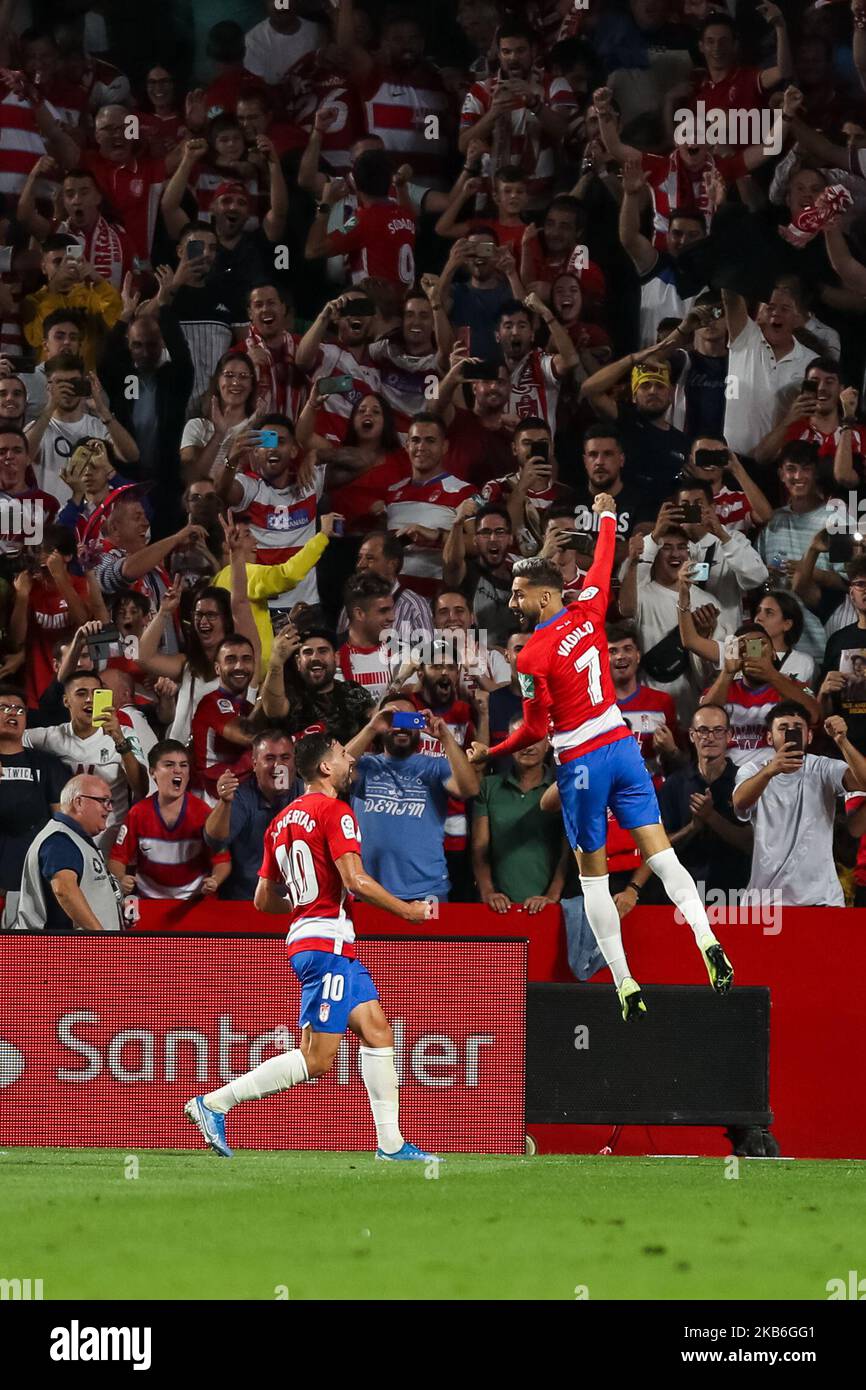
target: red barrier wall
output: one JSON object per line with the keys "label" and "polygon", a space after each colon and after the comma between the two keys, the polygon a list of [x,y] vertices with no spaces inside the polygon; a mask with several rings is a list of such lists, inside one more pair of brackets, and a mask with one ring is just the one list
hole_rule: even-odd
{"label": "red barrier wall", "polygon": [[[749,913],[716,930],[736,968],[738,984],[771,986],[771,1031],[770,1092],[776,1119],[773,1129],[785,1154],[798,1157],[866,1157],[866,1117],[860,1093],[866,1062],[861,982],[866,972],[866,911],[785,908],[773,919],[748,921]],[[552,907],[532,918],[517,908],[502,916],[482,907],[443,905],[434,926],[413,927],[359,903],[354,912],[359,935],[406,936],[456,935],[529,937],[528,979],[569,981],[560,910]],[[624,939],[632,970],[643,983],[706,984],[706,972],[688,926],[676,924],[672,908],[636,908],[624,922]],[[251,904],[212,902],[189,906],[142,903],[139,931],[284,932],[284,919],[257,913]],[[624,1130],[616,1151],[717,1154],[731,1152],[720,1131],[686,1127],[645,1129],[634,1127]],[[540,1126],[532,1130],[542,1151],[595,1152],[605,1143],[611,1132],[596,1127]]]}

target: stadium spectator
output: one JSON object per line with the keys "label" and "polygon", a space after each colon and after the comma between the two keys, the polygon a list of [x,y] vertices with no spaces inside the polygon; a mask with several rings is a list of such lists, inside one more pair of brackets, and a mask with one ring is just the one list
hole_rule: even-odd
{"label": "stadium spectator", "polygon": [[64,682],[64,704],[70,717],[66,723],[27,730],[24,735],[24,746],[56,755],[75,775],[79,768],[99,768],[101,778],[108,784],[111,794],[111,805],[107,820],[98,829],[99,847],[106,852],[111,850],[119,826],[133,801],[144,794],[147,788],[147,771],[144,756],[127,715],[111,706],[104,711],[98,722],[93,719],[94,692],[102,687],[99,673],[80,669],[71,673]]}
{"label": "stadium spectator", "polygon": [[818,693],[824,715],[840,715],[846,720],[854,746],[866,748],[866,684],[861,677],[862,667],[856,660],[866,648],[866,559],[853,559],[847,567],[849,600],[856,615],[856,621],[832,633],[827,642],[823,659],[822,678]]}
{"label": "stadium spectator", "polygon": [[[431,608],[425,599],[400,585],[399,576],[403,558],[403,548],[395,538],[382,531],[373,531],[364,536],[358,552],[356,572],[374,574],[388,580],[394,605],[393,628],[402,639],[422,640],[433,635]],[[339,636],[343,636],[349,627],[345,607],[339,617],[337,630]]]}
{"label": "stadium spectator", "polygon": [[413,420],[408,432],[407,447],[411,465],[411,478],[394,484],[387,490],[385,511],[387,530],[405,543],[402,574],[407,587],[427,598],[431,597],[442,578],[442,550],[445,539],[455,523],[457,510],[462,502],[473,495],[473,488],[447,472],[445,466],[447,442],[444,424],[438,415],[424,411]]}
{"label": "stadium spectator", "polygon": [[572,488],[559,481],[559,467],[554,451],[551,429],[541,417],[525,416],[514,431],[512,447],[518,470],[486,484],[481,492],[487,502],[507,507],[518,549],[521,555],[536,554],[543,539],[547,512],[551,506],[573,501],[574,495]]}
{"label": "stadium spectator", "polygon": [[[727,746],[730,735],[730,722],[727,710],[717,705],[703,704],[692,718],[689,735],[695,756],[695,765],[675,770],[658,790],[663,823],[680,858],[706,896],[720,889],[726,894],[745,888],[751,874],[752,828],[738,823],[731,801],[738,768],[728,755]],[[651,873],[641,866],[635,870],[619,902],[626,907],[634,906]]]}
{"label": "stadium spectator", "polygon": [[252,901],[256,889],[265,831],[272,820],[303,792],[303,782],[296,776],[293,740],[277,728],[266,728],[256,735],[252,744],[252,776],[241,783],[232,772],[223,772],[217,782],[218,801],[208,817],[205,829],[207,841],[218,849],[229,848],[231,857],[231,870],[219,892],[222,899]]}
{"label": "stadium spectator", "polygon": [[292,626],[286,627],[275,637],[267,670],[261,689],[262,709],[267,719],[274,723],[285,724],[291,733],[300,732],[319,723],[332,737],[345,744],[353,738],[369,717],[373,703],[371,695],[357,682],[337,679],[336,639],[329,630],[306,623],[301,634]]}
{"label": "stadium spectator", "polygon": [[[481,901],[497,913],[507,912],[512,905],[522,905],[530,916],[560,901],[572,855],[557,821],[540,810],[540,800],[552,777],[546,765],[550,748],[548,738],[515,752],[513,772],[484,777],[472,810],[472,863]],[[521,722],[520,714],[512,720],[508,730]]]}
{"label": "stadium spectator", "polygon": [[15,685],[4,683],[0,685],[0,895],[4,900],[1,928],[10,929],[15,925],[21,876],[28,847],[59,805],[62,789],[68,779],[68,771],[58,759],[50,754],[24,747],[23,736],[27,721],[26,699],[23,691]]}
{"label": "stadium spectator", "polygon": [[9,635],[14,645],[24,648],[27,654],[26,667],[29,708],[34,708],[51,680],[51,661],[53,644],[93,617],[87,581],[79,575],[70,573],[69,565],[76,552],[74,534],[65,527],[54,524],[44,528],[42,544],[36,550],[34,568],[21,568],[14,580],[15,602],[9,618]]}
{"label": "stadium spectator", "polygon": [[338,651],[338,666],[344,680],[362,685],[376,701],[390,688],[392,672],[401,664],[394,643],[388,644],[382,641],[382,634],[394,629],[394,602],[388,580],[367,572],[360,572],[349,578],[344,591],[344,604],[349,622],[346,640]]}
{"label": "stadium spectator", "polygon": [[643,756],[653,774],[673,772],[681,762],[679,748],[682,738],[675,705],[670,694],[643,684],[638,679],[641,657],[640,637],[634,625],[625,622],[607,625],[607,636],[611,678],[615,689],[617,704],[625,720],[638,742]]}
{"label": "stadium spectator", "polygon": [[769,713],[766,723],[768,746],[739,768],[733,793],[733,808],[741,820],[751,822],[754,832],[754,846],[748,890],[776,894],[782,906],[844,906],[844,894],[834,866],[833,829],[837,803],[846,791],[866,792],[866,758],[851,743],[845,721],[837,714],[824,721],[824,731],[836,746],[840,757],[827,758],[807,752],[812,736],[808,713],[794,702],[782,702]]}
{"label": "stadium spectator", "polygon": [[123,892],[147,898],[186,900],[199,896],[214,895],[231,870],[231,857],[226,850],[212,852],[205,837],[204,828],[209,815],[209,806],[189,792],[190,764],[187,748],[173,739],[155,743],[148,756],[148,767],[157,791],[132,807],[120,828],[109,858],[109,870],[119,882]]}
{"label": "stadium spectator", "polygon": [[61,789],[59,808],[31,843],[24,863],[18,906],[17,929],[67,935],[77,931],[96,932],[120,930],[122,926],[120,890],[107,869],[102,847],[113,802],[112,790],[102,776],[81,773],[70,778]]}
{"label": "stadium spectator", "polygon": [[[474,613],[477,626],[486,632],[492,644],[504,645],[510,635],[517,630],[517,621],[509,605],[511,589],[511,557],[514,541],[512,522],[507,507],[489,504],[479,508],[474,499],[467,499],[457,508],[456,521],[443,547],[443,580],[447,585],[464,593],[468,604]],[[470,544],[475,554],[467,553]]]}
{"label": "stadium spectator", "polygon": [[135,464],[140,456],[134,440],[112,414],[96,374],[86,375],[82,358],[61,354],[45,363],[47,398],[42,412],[26,429],[30,452],[39,485],[62,503],[71,497],[71,489],[61,475],[76,445],[88,439],[97,438],[110,440],[120,461],[126,465]]}
{"label": "stadium spectator", "polygon": [[256,657],[253,642],[236,632],[224,638],[215,651],[214,669],[218,680],[217,689],[200,698],[193,713],[191,727],[195,786],[208,805],[213,806],[217,798],[216,787],[222,773],[230,771],[241,781],[249,776],[251,768],[250,749],[254,733],[250,718],[254,707],[247,697],[256,672]]}
{"label": "stadium spectator", "polygon": [[763,742],[767,719],[775,705],[793,701],[806,710],[812,723],[817,723],[821,713],[820,706],[811,691],[794,678],[783,674],[774,652],[772,641],[762,627],[753,622],[742,625],[726,645],[722,668],[715,680],[701,697],[701,703],[717,704],[725,707],[729,715],[731,742],[740,750],[755,749]]}
{"label": "stadium spectator", "polygon": [[[421,715],[411,701],[390,700],[345,747],[358,762],[352,802],[362,832],[366,866],[393,895],[405,901],[421,898],[447,899],[451,888],[444,848],[449,797],[464,799],[476,795],[481,781],[445,720],[429,712]],[[419,750],[423,735],[442,748],[442,755],[427,756]],[[394,713],[416,718],[416,727],[393,727]],[[376,754],[368,751],[377,736],[382,738],[384,752]]]}

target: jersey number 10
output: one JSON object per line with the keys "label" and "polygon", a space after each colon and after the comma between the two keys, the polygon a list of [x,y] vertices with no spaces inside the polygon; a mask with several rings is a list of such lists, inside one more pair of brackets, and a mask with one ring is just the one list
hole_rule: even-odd
{"label": "jersey number 10", "polygon": [[319,895],[319,886],[312,854],[308,844],[302,840],[292,841],[289,851],[285,845],[279,845],[276,850],[276,859],[288,889],[293,906],[297,908],[314,901]]}

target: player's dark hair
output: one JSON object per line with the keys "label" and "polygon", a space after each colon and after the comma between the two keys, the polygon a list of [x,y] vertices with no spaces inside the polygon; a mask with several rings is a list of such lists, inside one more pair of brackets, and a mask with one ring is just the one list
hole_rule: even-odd
{"label": "player's dark hair", "polygon": [[638,627],[630,621],[622,621],[606,624],[606,637],[608,644],[631,641],[641,653],[643,649]]}
{"label": "player's dark hair", "polygon": [[152,772],[161,758],[170,754],[180,754],[189,759],[189,751],[186,745],[175,739],[167,738],[156,743],[151,749],[148,755],[148,767]]}
{"label": "player's dark hair", "polygon": [[514,577],[526,578],[532,586],[550,588],[561,593],[563,588],[563,579],[560,570],[550,561],[540,556],[535,556],[517,561],[513,567],[512,573]]}
{"label": "player's dark hair", "polygon": [[392,180],[392,166],[389,154],[384,150],[366,150],[355,161],[352,172],[354,183],[359,192],[371,197],[388,198]]}
{"label": "player's dark hair", "polygon": [[295,742],[295,759],[297,772],[305,783],[309,784],[318,777],[321,764],[335,741],[330,734],[317,732],[304,735]]}
{"label": "player's dark hair", "polygon": [[365,612],[373,601],[390,596],[392,587],[390,582],[382,576],[366,571],[352,573],[344,586],[343,597],[345,609],[350,618],[353,611],[358,608]]}
{"label": "player's dark hair", "polygon": [[791,700],[780,702],[772,708],[765,720],[765,728],[771,732],[774,721],[782,717],[799,717],[805,722],[807,729],[811,727],[811,718],[807,709],[797,701]]}

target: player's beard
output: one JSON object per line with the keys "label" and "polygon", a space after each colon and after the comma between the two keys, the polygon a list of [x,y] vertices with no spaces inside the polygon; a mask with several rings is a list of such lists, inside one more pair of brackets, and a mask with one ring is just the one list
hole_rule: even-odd
{"label": "player's beard", "polygon": [[533,631],[540,620],[541,614],[540,606],[530,609],[525,606],[517,613],[518,621],[522,631]]}

